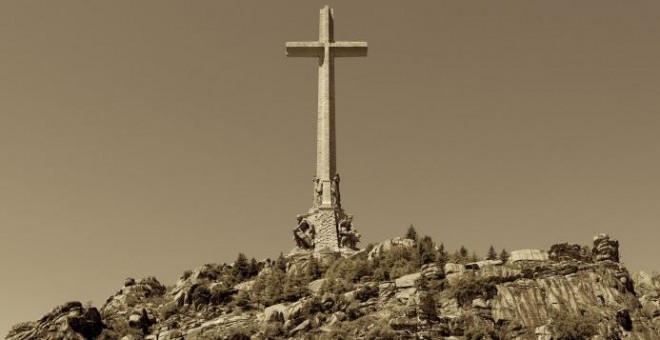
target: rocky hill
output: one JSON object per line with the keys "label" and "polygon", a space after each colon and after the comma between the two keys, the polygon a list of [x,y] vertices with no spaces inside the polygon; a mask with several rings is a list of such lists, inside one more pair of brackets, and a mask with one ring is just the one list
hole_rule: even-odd
{"label": "rocky hill", "polygon": [[349,258],[315,257],[311,253],[295,252],[272,261],[250,261],[241,253],[234,264],[208,264],[184,273],[175,285],[165,286],[153,277],[138,280],[127,279],[122,288],[99,309],[73,301],[57,307],[39,320],[15,325],[5,339],[11,340],[46,339],[120,339],[124,340],[207,339],[584,339],[660,339],[660,276],[642,273],[631,275],[619,259],[618,242],[605,235],[595,236],[592,247],[559,243],[548,250],[521,250],[496,256],[492,251],[484,261],[468,255],[466,249],[450,254],[427,237],[419,239],[414,234],[408,238],[397,238],[369,247]]}

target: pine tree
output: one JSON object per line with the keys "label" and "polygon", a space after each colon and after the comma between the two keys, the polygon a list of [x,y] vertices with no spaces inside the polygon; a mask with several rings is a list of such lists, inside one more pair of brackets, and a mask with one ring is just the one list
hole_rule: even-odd
{"label": "pine tree", "polygon": [[437,304],[433,294],[429,289],[429,284],[427,278],[422,274],[416,283],[419,293],[419,297],[418,312],[421,319],[428,320],[433,320],[437,318]]}
{"label": "pine tree", "polygon": [[436,261],[437,265],[441,268],[444,268],[444,265],[447,263],[449,255],[448,254],[445,250],[444,245],[442,242],[439,247],[438,246]]}
{"label": "pine tree", "polygon": [[243,253],[239,253],[233,267],[233,274],[237,282],[242,281],[250,277],[250,273],[249,262],[247,258]]}
{"label": "pine tree", "polygon": [[259,272],[259,264],[255,258],[253,257],[250,261],[248,268],[249,277],[253,277],[257,275]]}
{"label": "pine tree", "polygon": [[406,239],[410,239],[416,241],[418,240],[418,235],[412,223],[410,225],[407,230],[405,236]]}
{"label": "pine tree", "polygon": [[473,251],[469,258],[468,257],[468,262],[478,262],[480,259],[476,253],[476,252]]}
{"label": "pine tree", "polygon": [[436,259],[436,255],[435,246],[431,237],[425,235],[417,244],[417,248],[419,256],[420,264],[422,265],[427,264],[432,262]]}
{"label": "pine tree", "polygon": [[489,260],[496,260],[497,258],[497,254],[493,246],[491,245],[487,253],[486,259]]}
{"label": "pine tree", "polygon": [[459,250],[459,254],[461,258],[466,259],[468,258],[469,254],[468,250],[465,246],[461,246]]}
{"label": "pine tree", "polygon": [[499,258],[499,259],[504,262],[507,262],[510,256],[508,252],[507,252],[505,248],[504,247],[500,253]]}
{"label": "pine tree", "polygon": [[278,257],[275,261],[274,269],[279,270],[283,272],[286,272],[286,260],[283,254],[284,253],[280,253]]}
{"label": "pine tree", "polygon": [[306,273],[309,276],[310,280],[315,280],[321,277],[322,272],[321,271],[320,265],[317,259],[312,255],[310,255],[308,262]]}

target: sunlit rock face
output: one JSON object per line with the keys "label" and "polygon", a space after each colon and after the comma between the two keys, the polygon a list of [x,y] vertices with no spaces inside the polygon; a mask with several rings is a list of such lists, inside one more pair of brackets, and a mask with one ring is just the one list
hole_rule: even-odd
{"label": "sunlit rock face", "polygon": [[231,264],[207,264],[185,272],[177,282],[167,288],[151,276],[140,280],[127,279],[121,289],[99,309],[73,301],[57,307],[39,320],[15,325],[6,338],[12,340],[53,339],[146,340],[190,339],[311,339],[363,338],[368,339],[504,338],[509,339],[660,339],[660,276],[641,272],[631,275],[619,259],[618,242],[606,235],[596,235],[593,248],[566,243],[553,245],[549,250],[515,250],[510,258],[475,261],[469,262],[444,255],[423,264],[420,259],[433,247],[421,248],[415,240],[395,238],[373,246],[371,251],[359,253],[349,258],[338,257],[327,263],[310,256],[296,258],[280,256],[277,260],[256,261],[239,260]]}

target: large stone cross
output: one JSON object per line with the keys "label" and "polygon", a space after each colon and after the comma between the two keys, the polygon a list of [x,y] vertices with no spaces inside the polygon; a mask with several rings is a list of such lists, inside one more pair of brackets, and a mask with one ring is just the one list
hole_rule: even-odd
{"label": "large stone cross", "polygon": [[333,10],[326,6],[320,10],[319,40],[308,42],[286,42],[287,57],[311,57],[318,58],[318,107],[317,130],[317,156],[316,177],[319,187],[317,191],[321,196],[320,202],[313,205],[318,208],[336,208],[339,203],[337,199],[333,199],[332,195],[334,178],[336,173],[336,147],[335,124],[334,65],[334,57],[350,57],[367,56],[367,42],[335,41],[333,31]]}

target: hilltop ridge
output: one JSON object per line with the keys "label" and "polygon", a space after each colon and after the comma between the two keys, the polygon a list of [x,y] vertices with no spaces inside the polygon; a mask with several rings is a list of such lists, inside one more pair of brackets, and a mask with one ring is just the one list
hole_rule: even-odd
{"label": "hilltop ridge", "polygon": [[595,236],[591,247],[565,243],[553,245],[549,250],[527,249],[498,253],[491,247],[484,260],[462,248],[451,254],[427,236],[419,237],[411,227],[404,238],[394,238],[368,247],[352,256],[329,259],[298,252],[263,261],[250,260],[241,253],[233,264],[207,264],[185,272],[174,285],[166,286],[153,277],[126,280],[121,289],[98,308],[72,301],[58,306],[39,320],[16,324],[6,336],[8,340],[49,339],[114,339],[131,340],[202,339],[540,339],[660,339],[660,276],[643,273],[631,274],[619,260],[619,242],[603,234]]}

